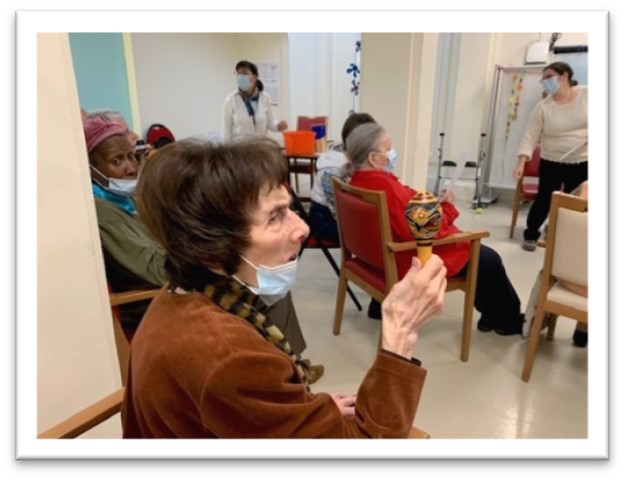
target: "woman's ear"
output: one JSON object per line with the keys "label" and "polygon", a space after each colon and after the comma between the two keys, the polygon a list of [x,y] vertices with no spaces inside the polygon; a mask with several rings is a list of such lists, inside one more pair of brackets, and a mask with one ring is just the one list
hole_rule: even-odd
{"label": "woman's ear", "polygon": [[375,156],[374,152],[370,152],[367,157],[367,161],[372,168],[377,168],[377,164],[375,162]]}

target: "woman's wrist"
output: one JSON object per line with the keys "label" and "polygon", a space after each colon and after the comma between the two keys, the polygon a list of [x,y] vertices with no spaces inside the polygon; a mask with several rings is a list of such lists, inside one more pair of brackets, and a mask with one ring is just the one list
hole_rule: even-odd
{"label": "woman's wrist", "polygon": [[418,332],[414,331],[405,333],[393,332],[385,333],[384,325],[382,325],[382,349],[390,352],[409,360],[412,358],[413,351],[418,339]]}

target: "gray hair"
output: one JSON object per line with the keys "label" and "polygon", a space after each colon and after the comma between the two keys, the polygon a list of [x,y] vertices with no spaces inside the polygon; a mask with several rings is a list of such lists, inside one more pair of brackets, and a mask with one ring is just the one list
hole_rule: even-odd
{"label": "gray hair", "polygon": [[125,121],[124,116],[119,112],[114,110],[108,109],[99,109],[93,110],[88,111],[86,117],[87,119],[96,118],[103,118],[101,119],[112,121],[116,119],[121,119]]}
{"label": "gray hair", "polygon": [[345,153],[350,162],[344,168],[342,172],[343,176],[351,177],[354,171],[360,169],[366,164],[368,156],[371,152],[378,151],[380,139],[386,132],[383,127],[376,123],[367,123],[356,127],[346,138]]}

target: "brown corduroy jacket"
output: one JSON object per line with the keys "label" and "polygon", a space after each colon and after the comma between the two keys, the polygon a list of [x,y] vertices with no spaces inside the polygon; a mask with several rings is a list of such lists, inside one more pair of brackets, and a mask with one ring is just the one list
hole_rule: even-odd
{"label": "brown corduroy jacket", "polygon": [[413,423],[426,373],[419,365],[387,352],[379,352],[357,393],[356,416],[343,416],[330,396],[325,393],[311,393],[303,383],[291,358],[262,337],[256,329],[242,318],[225,312],[200,293],[178,294],[163,290],[153,301],[132,342],[128,382],[122,410],[123,438],[405,438]]}

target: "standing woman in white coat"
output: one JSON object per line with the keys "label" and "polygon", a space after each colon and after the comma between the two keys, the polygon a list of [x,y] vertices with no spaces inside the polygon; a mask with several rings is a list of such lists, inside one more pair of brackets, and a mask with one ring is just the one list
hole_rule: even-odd
{"label": "standing woman in white coat", "polygon": [[235,67],[236,73],[237,90],[231,93],[226,97],[222,111],[222,141],[227,142],[244,139],[255,136],[267,136],[268,130],[280,132],[289,128],[285,120],[274,120],[270,96],[263,92],[263,84],[258,78],[258,70],[256,65],[251,62],[244,60],[238,62]]}

